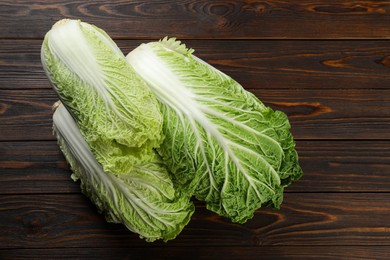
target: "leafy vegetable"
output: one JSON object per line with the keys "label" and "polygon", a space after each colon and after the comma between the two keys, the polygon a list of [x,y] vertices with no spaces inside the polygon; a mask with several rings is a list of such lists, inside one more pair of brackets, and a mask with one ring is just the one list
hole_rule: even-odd
{"label": "leafy vegetable", "polygon": [[60,147],[73,170],[72,179],[81,181],[81,189],[92,201],[110,222],[121,223],[148,241],[174,239],[189,221],[195,207],[188,199],[194,195],[198,199],[206,202],[207,208],[240,223],[244,223],[253,216],[255,210],[268,203],[278,208],[282,201],[284,188],[302,175],[287,116],[266,106],[252,94],[246,91],[233,79],[193,55],[193,51],[174,39],[167,39],[142,45],[127,55],[127,62],[121,51],[105,32],[95,26],[75,20],[60,20],[46,35],[42,46],[41,57],[45,71],[62,102],[53,115],[53,128]]}
{"label": "leafy vegetable", "polygon": [[106,33],[95,26],[79,21],[66,19],[57,22],[46,35],[42,46],[41,57],[44,69],[59,97],[75,119],[83,136],[89,145],[92,152],[105,171],[115,173],[126,173],[131,171],[133,165],[153,158],[152,148],[156,147],[162,142],[162,118],[156,98],[145,83],[126,63],[124,55]]}
{"label": "leafy vegetable", "polygon": [[169,240],[175,238],[189,221],[194,209],[188,197],[177,191],[173,185],[170,174],[160,157],[153,148],[158,147],[162,140],[162,117],[157,100],[146,84],[131,68],[126,62],[123,54],[105,32],[89,24],[74,20],[62,20],[54,25],[45,37],[41,53],[42,61],[46,73],[64,105],[59,106],[53,116],[53,127],[60,146],[73,171],[72,179],[80,179],[82,192],[88,196],[100,211],[104,212],[108,221],[122,224],[148,241],[159,239]]}
{"label": "leafy vegetable", "polygon": [[163,116],[163,132],[165,136],[164,142],[158,150],[163,159],[175,175],[177,184],[190,195],[194,194],[199,200],[206,201],[209,209],[229,218],[236,222],[243,223],[252,217],[255,210],[269,203],[278,208],[282,201],[284,187],[302,176],[302,171],[298,163],[298,159],[287,116],[283,113],[267,107],[252,94],[246,91],[233,79],[193,55],[193,51],[174,39],[165,39],[161,41],[143,44],[128,54],[126,58],[128,62],[134,69],[148,84],[160,102],[160,106]]}
{"label": "leafy vegetable", "polygon": [[80,179],[82,190],[106,217],[107,221],[117,223],[122,223],[130,230],[137,233],[148,241],[159,239],[169,240],[175,238],[189,221],[194,209],[193,204],[185,197],[175,191],[169,174],[159,156],[155,153],[152,161],[134,165],[133,169],[130,173],[114,174],[105,172],[95,159],[72,117],[63,105],[59,105],[53,116],[53,128],[60,146],[73,171],[72,177],[75,181]]}

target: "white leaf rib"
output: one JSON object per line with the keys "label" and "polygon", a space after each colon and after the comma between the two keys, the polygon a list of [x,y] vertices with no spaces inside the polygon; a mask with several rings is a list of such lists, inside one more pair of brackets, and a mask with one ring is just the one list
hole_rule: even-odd
{"label": "white leaf rib", "polygon": [[[208,133],[212,136],[221,147],[225,154],[235,166],[249,184],[256,192],[258,197],[260,197],[253,179],[242,166],[238,158],[233,151],[229,148],[228,143],[224,136],[220,133],[218,129],[205,115],[208,114],[219,117],[233,124],[237,125],[243,130],[260,135],[268,139],[281,149],[280,145],[273,139],[257,131],[214,110],[209,108],[195,99],[200,97],[192,92],[180,79],[177,75],[181,75],[187,68],[175,67],[172,72],[163,59],[157,56],[151,47],[142,45],[131,52],[127,57],[128,61],[133,67],[149,84],[152,90],[163,104],[182,112],[190,123],[196,139],[196,145],[200,148],[199,150],[207,168],[207,173],[204,173],[202,177],[208,173],[210,180],[213,180],[208,159],[205,154],[200,135],[196,126],[196,122]],[[225,174],[229,174],[227,164],[225,164]],[[229,177],[225,176],[225,181],[223,185],[226,189],[226,181]],[[263,184],[266,188],[270,189],[267,185]],[[218,74],[222,79],[222,75]]]}
{"label": "white leaf rib", "polygon": [[202,105],[201,108],[203,112],[214,116],[217,117],[221,118],[237,127],[241,128],[245,131],[258,135],[272,142],[278,148],[281,153],[283,153],[283,150],[280,144],[275,140],[267,135],[264,134],[246,125],[239,121],[237,121],[232,118],[228,117],[225,115],[219,112]]}

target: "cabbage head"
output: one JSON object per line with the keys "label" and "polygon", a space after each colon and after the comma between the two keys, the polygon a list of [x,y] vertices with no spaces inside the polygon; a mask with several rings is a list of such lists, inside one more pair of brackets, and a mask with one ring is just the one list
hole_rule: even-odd
{"label": "cabbage head", "polygon": [[123,173],[130,172],[134,164],[152,159],[153,155],[152,149],[160,144],[162,140],[162,118],[156,98],[142,79],[128,65],[123,54],[117,46],[104,31],[90,24],[76,20],[65,19],[56,23],[46,35],[41,49],[41,58],[44,69],[49,79],[62,102],[73,116],[92,152],[105,171],[113,173]]}
{"label": "cabbage head", "polygon": [[194,206],[188,199],[175,189],[169,172],[159,156],[155,152],[152,160],[134,165],[131,171],[127,173],[115,174],[105,172],[93,155],[73,118],[61,103],[56,109],[53,118],[53,129],[60,147],[73,172],[72,177],[74,181],[80,180],[82,192],[88,197],[105,216],[108,222],[121,223],[147,241],[150,242],[160,239],[167,241],[175,238],[189,221],[194,211]]}
{"label": "cabbage head", "polygon": [[230,77],[193,55],[193,51],[174,39],[166,38],[158,42],[153,42],[141,45],[129,53],[126,58],[128,62],[147,83],[159,101],[163,117],[163,131],[165,138],[158,151],[170,169],[175,175],[175,181],[184,192],[206,202],[207,208],[236,222],[243,223],[252,218],[254,211],[264,205],[271,205],[278,208],[282,202],[284,188],[293,180],[300,178],[302,174],[288,118],[283,112],[272,110]]}

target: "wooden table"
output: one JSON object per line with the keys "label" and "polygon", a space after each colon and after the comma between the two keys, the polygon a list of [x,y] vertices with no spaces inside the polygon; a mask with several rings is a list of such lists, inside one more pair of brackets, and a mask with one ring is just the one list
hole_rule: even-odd
{"label": "wooden table", "polygon": [[[0,4],[0,258],[12,259],[23,258],[152,258],[269,259],[339,258],[390,259],[390,2],[384,1],[210,1],[169,1],[80,1],[27,1],[3,0]],[[80,193],[79,184],[71,181],[69,168],[57,146],[51,130],[52,118],[51,106],[57,97],[44,74],[40,61],[40,48],[43,37],[54,22],[64,17],[83,20],[95,24],[108,32],[126,54],[141,43],[167,36],[175,36],[196,50],[197,55],[233,77],[269,106],[286,112],[289,116],[305,176],[286,190],[281,210],[262,209],[257,211],[253,219],[242,225],[234,224],[209,212],[199,202],[192,220],[176,240],[169,242],[146,243],[120,225],[108,224],[86,197]]]}

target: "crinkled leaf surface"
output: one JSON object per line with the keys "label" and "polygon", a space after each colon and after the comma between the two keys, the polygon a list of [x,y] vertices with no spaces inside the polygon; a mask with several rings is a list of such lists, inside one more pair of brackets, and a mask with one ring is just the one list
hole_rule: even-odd
{"label": "crinkled leaf surface", "polygon": [[143,238],[150,242],[158,239],[169,240],[175,238],[189,221],[195,208],[188,198],[175,191],[170,175],[160,158],[156,153],[151,161],[140,164],[135,164],[131,173],[113,174],[105,172],[95,159],[72,117],[62,104],[56,110],[53,117],[53,126],[59,145],[71,167],[73,171],[72,179],[81,181],[82,192],[90,198],[100,211],[105,213],[106,219],[111,222],[124,224],[130,230],[139,234]]}
{"label": "crinkled leaf surface", "polygon": [[206,201],[208,208],[239,223],[243,223],[252,217],[255,210],[267,203],[279,207],[282,201],[284,187],[292,181],[301,177],[302,173],[295,148],[295,143],[291,134],[289,121],[285,114],[267,107],[251,93],[246,91],[233,79],[193,55],[193,51],[174,39],[165,39],[161,41],[143,44],[128,54],[126,58],[135,70],[148,84],[160,102],[163,116],[163,132],[166,138],[158,151],[174,174],[179,187],[190,195],[194,194],[200,200]]}
{"label": "crinkled leaf surface", "polygon": [[123,173],[131,171],[134,164],[152,159],[153,154],[152,149],[160,144],[162,139],[162,118],[156,98],[145,83],[132,69],[126,62],[124,56],[117,46],[104,31],[92,25],[76,20],[65,20],[58,21],[46,35],[42,46],[41,59],[46,73],[61,100],[75,119],[84,137],[96,158],[106,171],[114,173]]}

